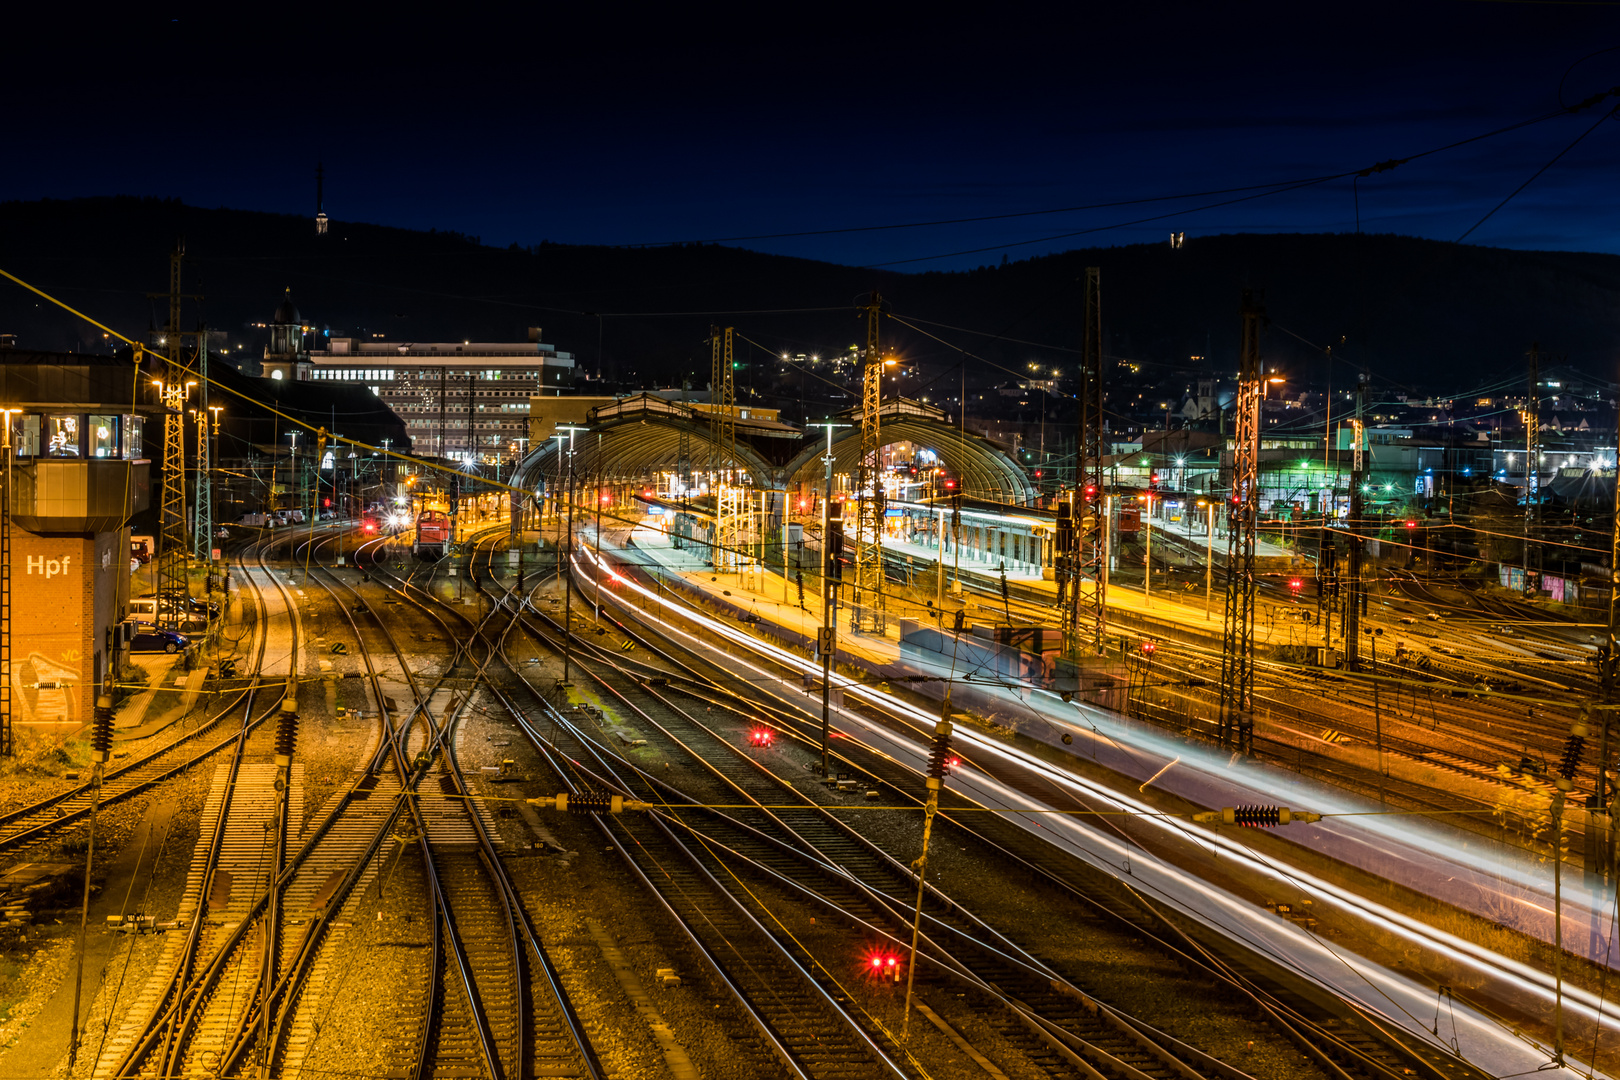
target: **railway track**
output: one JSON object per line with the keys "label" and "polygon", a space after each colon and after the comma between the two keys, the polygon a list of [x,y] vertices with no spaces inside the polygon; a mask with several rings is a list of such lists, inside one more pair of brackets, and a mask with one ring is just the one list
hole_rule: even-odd
{"label": "railway track", "polygon": [[[1289,973],[1250,958],[1241,961],[1253,967],[1253,974],[1214,954],[1207,943],[1190,940],[1184,927],[1167,921],[1164,915],[1103,873],[1084,865],[1074,865],[1017,825],[999,820],[999,815],[974,815],[966,819],[951,818],[954,827],[979,838],[1083,904],[1091,904],[1133,931],[1150,936],[1172,955],[1254,1002],[1279,1029],[1298,1032],[1300,1044],[1354,1062],[1355,1066],[1391,1070],[1388,1075],[1403,1075],[1408,1068],[1420,1075],[1440,1075],[1463,1066],[1457,1060],[1428,1047],[1414,1047],[1379,1020],[1329,995],[1311,994]],[[903,800],[921,786],[915,773],[879,754],[869,754],[853,740],[838,740],[853,775],[864,773]],[[769,705],[779,711],[783,728],[810,739],[813,725],[790,699]],[[752,710],[766,708],[762,701],[778,697],[771,683],[762,683],[756,700],[743,701],[722,689],[717,692]],[[1043,780],[1014,778],[998,772],[1003,782],[1028,785],[1032,797],[1051,799],[1052,790]],[[874,720],[886,721],[869,701],[862,701],[853,708]],[[1356,1040],[1364,1037],[1379,1047],[1376,1056],[1356,1047]],[[655,649],[644,635],[633,635],[644,649]],[[632,605],[621,609],[630,620],[637,617]],[[1309,1006],[1294,1000],[1303,993]],[[796,673],[782,685],[797,683]]]}
{"label": "railway track", "polygon": [[[736,1050],[755,1061],[763,1072],[773,1071],[771,1059],[797,1077],[836,1077],[915,1076],[895,1060],[901,1056],[888,1039],[874,1036],[849,1016],[845,1004],[766,928],[757,916],[733,897],[690,851],[687,840],[657,821],[651,831],[619,821],[597,820],[604,836],[651,892],[685,938],[709,962],[712,971],[751,1026],[755,1036]],[[487,688],[526,732],[533,732],[520,709],[494,684]],[[446,607],[446,615],[460,619],[473,631],[480,624],[456,608]],[[551,758],[561,777],[568,774],[560,759]],[[511,610],[506,604],[492,603],[488,611]],[[496,641],[491,641],[491,656],[497,652]]]}
{"label": "railway track", "polygon": [[[154,974],[120,1022],[119,1028],[97,1050],[92,1074],[98,1078],[165,1074],[191,1065],[188,1035],[202,1032],[195,1044],[198,1065],[215,1062],[225,1036],[220,1029],[222,1020],[241,999],[244,971],[271,946],[266,940],[253,941],[241,920],[227,926],[234,896],[239,900],[277,872],[278,863],[265,849],[280,850],[282,821],[265,813],[278,802],[275,780],[260,767],[243,768],[247,743],[255,728],[295,695],[300,641],[297,610],[286,590],[269,573],[262,544],[256,548],[259,567],[246,575],[265,612],[266,583],[274,585],[288,615],[286,672],[264,672],[271,627],[266,619],[259,644],[259,670],[242,706],[242,721],[229,743],[229,758],[218,766],[201,822],[201,835],[179,905],[174,931],[167,937]],[[255,697],[273,688],[275,706],[253,721]],[[206,964],[211,976],[198,980],[193,975]],[[236,894],[236,878],[243,878],[243,893]]]}
{"label": "railway track", "polygon": [[[629,700],[629,694],[610,675],[600,681],[647,725],[642,729],[658,748],[712,773],[718,784],[686,783],[679,791],[609,755],[605,747],[576,721],[562,721],[576,743],[564,752],[588,755],[602,775],[614,778],[622,790],[647,800],[670,804],[675,824],[690,833],[689,853],[765,926],[781,921],[784,903],[821,909],[821,914],[855,922],[870,948],[880,943],[893,955],[905,954],[910,898],[918,887],[914,874],[732,741],[657,690],[646,693],[662,706],[656,718]],[[1112,1009],[932,888],[925,922],[927,974],[922,977],[922,990],[955,993],[959,980],[986,996],[999,1035],[1051,1076],[1086,1075],[1072,1057],[1107,1073],[1133,1069],[1142,1076],[1185,1078],[1206,1075],[1188,1061],[1204,1062],[1199,1052],[1159,1032]],[[688,823],[680,804],[696,799],[734,805],[741,799],[744,809],[699,814],[701,821]],[[798,804],[806,813],[791,813],[792,823],[763,807]],[[837,959],[807,955],[805,967],[828,970]],[[755,884],[741,890],[726,884],[742,872]],[[609,654],[596,663],[622,677]],[[756,902],[761,890],[776,896],[769,907]],[[736,726],[746,726],[750,718],[728,709]],[[1176,1044],[1181,1057],[1165,1048]]]}
{"label": "railway track", "polygon": [[[601,1076],[601,1066],[497,851],[498,831],[486,808],[469,800],[456,755],[455,724],[473,695],[459,692],[444,708],[440,720],[432,725],[391,724],[390,746],[403,780],[382,777],[369,787],[366,798],[409,815],[403,831],[391,838],[396,865],[409,864],[400,886],[416,889],[423,925],[432,928],[427,958],[409,962],[418,987],[431,987],[431,993],[406,992],[417,1008],[402,1026],[415,1034],[402,1044],[412,1051],[397,1066],[408,1076],[484,1076],[492,1078],[555,1075]],[[354,583],[323,566],[324,583],[343,611],[367,614],[386,640],[418,702],[417,717],[446,682],[477,681],[491,660],[471,656],[485,617],[474,623],[434,688],[422,686],[390,625],[399,615],[384,616]],[[284,1053],[299,1053],[299,1032],[313,1029],[314,1000],[297,1012],[285,1012],[269,1042],[281,1046],[280,1031],[290,1032]],[[449,626],[426,603],[398,590],[392,596],[437,626],[444,640],[456,640]],[[377,675],[370,650],[360,650],[373,683]],[[332,948],[306,969],[332,964]],[[306,985],[295,980],[284,995],[290,999]],[[386,715],[388,698],[377,688]],[[457,666],[474,670],[462,677]]]}
{"label": "railway track", "polygon": [[[1392,1053],[1389,1043],[1392,1041],[1390,1035],[1386,1032],[1380,1032],[1378,1036],[1367,1036],[1380,1044],[1380,1053],[1387,1057],[1393,1057],[1399,1061],[1402,1057],[1410,1059],[1410,1052],[1403,1049],[1397,1052]],[[1335,1044],[1343,1048],[1344,1052],[1354,1057],[1356,1053],[1353,1045],[1354,1039],[1348,1037],[1337,1040]],[[707,868],[707,879],[717,882],[722,878],[719,872],[722,868],[717,865]],[[630,828],[618,819],[609,822],[598,822],[599,826],[606,830],[611,830],[616,826],[623,828]],[[578,790],[587,790],[589,785],[593,783],[601,784],[604,778],[598,777],[586,779]],[[634,840],[645,848],[647,840],[646,831],[642,830],[635,835]],[[728,844],[715,845],[728,853],[728,858],[735,857],[735,846]],[[1310,1038],[1324,1038],[1334,1041],[1326,1035],[1325,1029],[1313,1029]],[[530,731],[531,737],[535,738],[538,744],[543,744],[544,740],[531,726]],[[567,754],[552,754],[552,760],[562,762],[567,760]],[[1337,1024],[1344,1023],[1341,1017],[1335,1016],[1330,1018],[1332,1023]],[[758,710],[760,706],[756,703],[750,702],[748,707]],[[915,776],[913,775],[909,786],[915,787]],[[1393,1040],[1393,1044],[1397,1047],[1401,1046],[1398,1040]],[[566,774],[566,765],[558,767]],[[660,867],[668,874],[668,869],[660,863]],[[552,752],[548,751],[542,746],[542,751],[551,754]],[[1402,1075],[1398,1069],[1393,1075]],[[1355,1025],[1351,1025],[1352,1029],[1359,1030]],[[723,693],[719,696],[723,698],[728,697]],[[514,714],[521,717],[521,711]],[[627,838],[625,846],[630,846]],[[704,847],[703,843],[699,843],[698,847]],[[650,670],[658,671],[658,668],[651,668]],[[791,726],[792,720],[787,722]],[[669,658],[663,658],[666,662]],[[649,677],[657,678],[657,675]],[[1071,1031],[1070,1036],[1074,1036]],[[1195,1051],[1193,1056],[1197,1056]],[[1303,1021],[1294,1021],[1298,1023]],[[1139,928],[1135,928],[1139,932]]]}
{"label": "railway track", "polygon": [[[433,931],[432,970],[440,991],[421,999],[414,1042],[401,1075],[601,1075],[589,1044],[567,1044],[583,1034],[569,1007],[565,1024],[553,1025],[543,1046],[529,1035],[528,1014],[533,988],[521,982],[526,966],[511,929],[503,961],[489,953],[488,896],[510,896],[484,825],[453,785],[459,780],[449,739],[455,709],[435,722],[426,710],[434,692],[467,662],[467,645],[455,650],[431,690],[414,684],[411,663],[393,644],[401,669],[412,677],[418,703],[395,721],[354,614],[362,610],[392,643],[388,622],[365,606],[346,606],[337,575],[330,575],[330,597],[345,614],[378,703],[379,729],[350,782],[302,832],[303,810],[295,801],[276,812],[284,787],[275,765],[242,764],[241,744],[216,780],[186,894],[187,933],[170,936],[159,969],[97,1061],[96,1076],[232,1075],[244,1068],[270,1068],[275,1076],[305,1075],[321,997],[353,922],[334,917],[368,888],[392,842],[419,855],[417,880]],[[461,1052],[468,1026],[484,1032],[476,1059]],[[468,859],[482,863],[487,879],[481,893]],[[492,1015],[506,1040],[500,1047],[487,1035]],[[288,800],[297,800],[297,765],[289,770]],[[288,587],[266,575],[286,597]],[[406,970],[405,985],[422,970]],[[296,634],[291,669],[297,671]],[[416,789],[431,774],[427,792]]]}

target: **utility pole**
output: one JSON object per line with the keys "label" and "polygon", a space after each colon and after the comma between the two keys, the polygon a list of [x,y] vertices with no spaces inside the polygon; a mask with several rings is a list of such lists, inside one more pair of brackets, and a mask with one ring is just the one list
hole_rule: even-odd
{"label": "utility pole", "polygon": [[199,423],[198,437],[193,546],[193,558],[206,564],[210,558],[214,532],[208,430],[209,393],[207,335],[206,327],[200,325],[197,334],[198,405],[196,411]]}
{"label": "utility pole", "polygon": [[[711,453],[714,457],[715,531],[712,558],[716,571],[721,572],[734,568],[741,572],[743,560],[740,553],[742,542],[741,518],[746,511],[746,500],[741,487],[740,470],[736,469],[734,351],[734,330],[713,328],[713,364],[714,388],[711,392]],[[720,401],[713,401],[717,393]]]}
{"label": "utility pole", "polygon": [[1525,497],[1523,554],[1524,568],[1522,588],[1525,595],[1530,598],[1537,593],[1539,584],[1534,577],[1535,560],[1532,554],[1532,544],[1539,522],[1539,462],[1540,458],[1539,413],[1539,354],[1538,343],[1532,343],[1528,355],[1528,392],[1527,407],[1523,415],[1526,435]]}
{"label": "utility pole", "polygon": [[[205,439],[209,439],[207,464],[208,470],[211,474],[213,457],[217,456],[220,419],[224,406],[207,406],[208,410],[212,415],[212,429],[211,434],[205,430]],[[225,576],[228,572],[228,562],[222,569],[218,584],[220,591],[226,591]],[[210,565],[207,581],[210,593],[215,587],[214,567]],[[214,494],[210,477],[209,497],[210,505],[210,523],[214,519],[213,509]],[[210,563],[212,563],[212,533],[210,533]]]}
{"label": "utility pole", "polygon": [[1151,554],[1153,494],[1150,490],[1146,497],[1146,519],[1145,523],[1146,537],[1145,571],[1144,584],[1144,606],[1151,608]]}
{"label": "utility pole", "polygon": [[189,608],[189,584],[187,574],[188,542],[185,509],[184,408],[191,384],[181,350],[181,273],[184,247],[179,241],[170,256],[169,314],[164,337],[167,365],[166,380],[156,380],[166,409],[157,579],[159,600],[156,622],[161,627],[180,630]]}
{"label": "utility pole", "polygon": [[1616,460],[1610,464],[1614,467],[1614,488],[1609,573],[1610,591],[1606,637],[1601,666],[1601,703],[1607,707],[1591,711],[1598,714],[1599,732],[1599,751],[1596,771],[1595,792],[1589,811],[1589,820],[1601,821],[1597,831],[1601,841],[1597,846],[1603,877],[1609,876],[1615,869],[1615,843],[1609,799],[1608,777],[1610,734],[1615,704],[1620,698],[1620,690],[1617,686],[1617,667],[1620,663],[1620,432],[1617,432]]}
{"label": "utility pole", "polygon": [[573,633],[571,616],[572,574],[572,556],[574,551],[573,510],[575,493],[574,440],[576,432],[586,429],[578,427],[559,425],[558,430],[566,430],[568,441],[567,449],[566,530],[566,542],[559,545],[563,564],[562,584],[564,591],[564,659],[563,676],[559,685],[564,688],[570,686],[571,650]]}
{"label": "utility pole", "polygon": [[1353,445],[1348,514],[1348,554],[1343,603],[1343,634],[1344,666],[1351,671],[1359,667],[1360,618],[1363,612],[1363,565],[1364,543],[1361,531],[1363,526],[1365,473],[1365,431],[1363,416],[1365,402],[1366,374],[1362,373],[1357,382],[1355,414],[1351,424]]}
{"label": "utility pole", "polygon": [[1103,653],[1106,641],[1106,565],[1109,524],[1103,474],[1105,439],[1103,412],[1103,376],[1100,307],[1100,268],[1087,267],[1083,293],[1084,319],[1076,448],[1076,496],[1072,507],[1073,533],[1067,573],[1071,586],[1062,614],[1066,650],[1078,659],[1083,642],[1099,656]]}
{"label": "utility pole", "polygon": [[678,431],[677,462],[677,475],[683,498],[691,486],[691,437],[689,426],[691,422],[690,409],[687,400],[687,396],[690,379],[683,375],[681,391],[681,404],[682,408],[681,425]]}
{"label": "utility pole", "polygon": [[882,635],[886,630],[882,537],[884,506],[881,470],[882,444],[880,426],[882,359],[879,344],[879,321],[882,311],[882,297],[874,290],[866,307],[867,323],[867,341],[864,361],[860,445],[856,482],[857,514],[855,561],[855,585],[851,614],[850,629]]}
{"label": "utility pole", "polygon": [[1332,646],[1332,619],[1335,595],[1338,587],[1336,550],[1331,531],[1328,527],[1326,514],[1319,535],[1317,576],[1318,584],[1318,617],[1323,633],[1323,665],[1327,664],[1327,652]]}
{"label": "utility pole", "polygon": [[1211,621],[1212,601],[1213,549],[1215,534],[1215,524],[1216,504],[1213,492],[1207,502],[1206,545],[1206,589],[1205,622]]}
{"label": "utility pole", "polygon": [[[823,459],[825,466],[825,491],[822,503],[822,625],[818,634],[818,650],[822,671],[821,773],[825,779],[829,769],[830,698],[830,670],[836,643],[836,619],[837,581],[841,571],[838,559],[842,543],[842,512],[841,507],[836,518],[832,509],[834,456],[832,448],[834,423],[827,423],[827,450]],[[838,529],[836,545],[833,529]]]}
{"label": "utility pole", "polygon": [[1235,435],[1230,489],[1228,555],[1222,661],[1220,730],[1223,746],[1246,756],[1252,752],[1255,607],[1256,580],[1254,567],[1258,511],[1259,408],[1262,383],[1259,338],[1265,318],[1262,292],[1245,289],[1242,298],[1242,340],[1238,391],[1235,406]]}

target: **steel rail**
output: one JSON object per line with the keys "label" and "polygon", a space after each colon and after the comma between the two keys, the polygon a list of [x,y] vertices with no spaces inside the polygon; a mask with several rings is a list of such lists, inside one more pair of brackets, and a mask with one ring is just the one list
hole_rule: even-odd
{"label": "steel rail", "polygon": [[[111,1075],[120,1080],[131,1076],[152,1053],[158,1054],[157,1071],[161,1076],[168,1073],[177,1048],[180,1029],[196,1013],[207,988],[191,989],[190,974],[196,964],[205,920],[200,909],[187,929],[181,955],[142,1035],[123,1054]],[[248,735],[259,725],[250,723],[254,695],[262,688],[263,679],[256,682],[243,707],[242,726],[234,739],[234,749],[227,767],[226,790],[208,842],[205,874],[200,886],[200,896],[205,899],[211,890],[228,822],[230,805]],[[281,593],[289,614],[292,646],[289,656],[289,671],[282,696],[259,722],[279,712],[281,701],[295,692],[298,658],[300,649],[299,626],[295,603],[284,587],[275,581],[264,561],[264,546],[262,542],[255,548],[260,566]],[[269,641],[268,621],[263,624],[257,667],[262,665]],[[264,593],[255,583],[255,592]]]}
{"label": "steel rail", "polygon": [[[1127,886],[1098,872],[1086,875],[1129,893],[1129,905],[1138,917],[1136,921],[1124,919],[1121,911],[1112,909],[1050,867],[1015,853],[1004,843],[992,839],[985,830],[1000,825],[992,820],[974,826],[942,806],[941,813],[955,825],[1090,906],[1122,922],[1137,936],[1146,936],[1183,961],[1243,993],[1310,1057],[1327,1067],[1331,1064],[1320,1044],[1332,1046],[1363,1067],[1376,1067],[1380,1076],[1400,1076],[1388,1066],[1371,1062],[1361,1050],[1309,1018],[1265,988],[1239,974],[1168,921],[1162,911]],[[1406,1042],[1365,1010],[1334,995],[1335,1006],[1381,1033],[1378,1040],[1391,1052],[1434,1080],[1443,1075],[1427,1058],[1411,1049]],[[865,772],[896,772],[911,778],[909,788],[904,781],[889,783],[902,794],[921,785],[914,770],[875,751],[868,766],[843,758],[852,768]],[[862,710],[880,720],[903,725],[919,742],[927,739],[908,719],[882,717],[880,705],[868,701]],[[815,725],[787,704],[779,712],[795,729]],[[611,590],[604,594],[635,619],[635,607]],[[642,635],[637,635],[619,623],[619,629],[651,650],[657,649]],[[852,738],[840,741],[856,752],[872,752]],[[718,690],[735,698],[735,693],[715,683]],[[749,701],[750,708],[760,709],[759,701]],[[1276,977],[1288,982],[1284,973],[1276,973]],[[905,795],[908,800],[921,804],[914,796]],[[1316,1002],[1315,1007],[1326,1010],[1326,1006]]]}
{"label": "steel rail", "polygon": [[[764,818],[798,842],[798,846],[770,835],[726,812],[696,808],[734,834],[729,840],[711,836],[673,811],[698,800],[631,762],[605,757],[606,749],[577,724],[565,721],[566,729],[610,775],[626,768],[656,792],[653,800],[668,803],[668,823],[691,833],[705,848],[713,843],[787,891],[868,928],[872,937],[884,938],[903,951],[915,873],[714,731],[649,687],[643,690],[708,738],[724,753],[767,776],[774,793],[804,806],[838,838],[857,847],[870,861],[859,873],[823,852],[822,846],[759,804],[753,793],[599,676],[598,683],[712,774],[733,796],[755,804]],[[956,950],[972,950],[1003,968],[1002,981],[1009,969],[1025,982],[1025,989],[1056,990],[1105,1018],[1126,1041],[1179,1076],[1197,1075],[1165,1048],[1166,1041],[1179,1046],[1185,1057],[1199,1058],[1201,1053],[1142,1022],[1105,1005],[932,886],[926,886],[944,909],[969,923],[964,929],[926,911],[922,917],[930,928],[923,942],[938,955],[920,953],[920,957],[1002,1003],[1052,1049],[1064,1055],[1073,1047],[1104,1068],[1117,1069],[1122,1063],[1108,1051],[1053,1021],[956,957]],[[751,842],[773,849],[835,887],[853,890],[877,906],[896,931],[884,929],[801,881],[745,853],[736,844]],[[888,894],[866,880],[873,873],[887,873],[899,884],[896,894]],[[603,665],[615,668],[615,656],[601,649]],[[729,703],[723,707],[745,717],[744,711]],[[1140,1029],[1152,1030],[1159,1040],[1150,1039]],[[581,667],[589,673],[588,661],[581,659]]]}
{"label": "steel rail", "polygon": [[[535,927],[475,808],[469,804],[468,813],[480,840],[480,856],[505,908],[515,964],[523,981],[518,982],[516,1000],[522,1002],[527,979],[524,958],[524,944],[535,959],[580,1059],[592,1077],[604,1077],[606,1073],[551,959],[543,947]],[[380,573],[401,583],[397,593],[432,617],[454,638],[443,618],[429,608],[429,603],[444,607],[468,628],[469,636],[463,640],[465,648],[486,637],[488,625],[501,609],[494,606],[475,622],[460,611],[443,603],[425,590],[381,568]],[[471,791],[460,771],[453,744],[442,737],[438,746],[460,792]],[[524,1071],[528,1052],[521,1015],[516,1040],[519,1072]],[[475,687],[480,679],[493,686],[486,673],[497,654],[493,646],[473,676]],[[469,706],[473,695],[470,691],[459,703],[457,714]],[[362,552],[371,555],[378,542],[356,550],[357,563]],[[375,559],[369,569],[379,571]],[[421,594],[422,600],[410,595],[413,591]]]}

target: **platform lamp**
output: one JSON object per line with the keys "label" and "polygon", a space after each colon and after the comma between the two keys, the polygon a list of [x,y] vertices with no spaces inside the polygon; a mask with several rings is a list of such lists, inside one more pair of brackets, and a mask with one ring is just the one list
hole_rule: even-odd
{"label": "platform lamp", "polygon": [[562,585],[564,593],[564,658],[563,675],[558,687],[565,689],[570,686],[569,678],[571,663],[572,641],[571,597],[572,593],[572,572],[574,544],[573,521],[575,475],[573,462],[575,437],[579,432],[588,431],[586,427],[578,425],[557,425],[557,430],[566,432],[567,459],[566,524],[566,545],[560,552],[562,560]]}
{"label": "platform lamp", "polygon": [[1215,500],[1211,499],[1199,499],[1197,503],[1198,507],[1207,510],[1206,536],[1206,621],[1210,620],[1211,616],[1212,594],[1212,577],[1214,534]]}
{"label": "platform lamp", "polygon": [[[205,426],[204,439],[209,441],[206,467],[211,472],[217,468],[219,425],[223,406],[208,406],[207,410],[213,414],[211,433]],[[212,476],[210,476],[209,490],[210,506],[209,519],[211,526],[218,524],[214,512],[217,507]],[[209,593],[214,592],[215,576],[211,567],[207,580]],[[221,572],[220,591],[224,591],[223,587],[226,570],[222,565]],[[209,536],[208,541],[210,554],[215,537]]]}

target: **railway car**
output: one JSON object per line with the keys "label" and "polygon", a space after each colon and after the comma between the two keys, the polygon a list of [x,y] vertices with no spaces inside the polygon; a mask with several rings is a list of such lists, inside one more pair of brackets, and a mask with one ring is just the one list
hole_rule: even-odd
{"label": "railway car", "polygon": [[412,548],[413,554],[419,559],[425,561],[435,561],[445,556],[451,541],[451,520],[447,514],[436,510],[427,510],[419,513],[416,524],[416,535]]}

